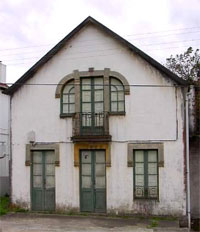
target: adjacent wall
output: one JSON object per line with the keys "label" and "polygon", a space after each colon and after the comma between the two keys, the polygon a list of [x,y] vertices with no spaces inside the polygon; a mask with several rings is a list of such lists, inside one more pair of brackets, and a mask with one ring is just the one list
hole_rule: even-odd
{"label": "adjacent wall", "polygon": [[1,83],[5,83],[6,81],[6,67],[1,62],[0,64],[0,196],[4,196],[5,194],[9,194],[9,108],[10,106],[9,101],[10,97],[9,96],[2,93],[2,92],[4,88],[2,87],[1,89]]}

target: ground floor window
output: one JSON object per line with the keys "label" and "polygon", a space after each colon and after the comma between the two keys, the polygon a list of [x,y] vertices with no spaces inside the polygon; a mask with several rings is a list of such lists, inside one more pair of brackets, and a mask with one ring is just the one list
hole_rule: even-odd
{"label": "ground floor window", "polygon": [[139,199],[158,199],[158,194],[159,190],[158,185],[158,150],[145,150],[139,149],[141,150],[133,150],[133,160],[134,166],[133,164],[134,182],[134,198]]}

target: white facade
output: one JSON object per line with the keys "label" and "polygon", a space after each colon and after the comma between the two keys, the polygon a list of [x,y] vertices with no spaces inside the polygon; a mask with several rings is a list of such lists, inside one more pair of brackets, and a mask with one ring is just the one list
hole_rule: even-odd
{"label": "white facade", "polygon": [[[31,208],[30,166],[25,166],[26,152],[26,146],[29,142],[27,138],[30,131],[35,131],[35,143],[58,143],[60,150],[60,166],[55,168],[56,209],[80,210],[79,167],[74,167],[74,145],[71,140],[72,132],[72,118],[60,118],[60,99],[55,97],[56,85],[33,85],[36,84],[57,84],[61,79],[75,70],[86,71],[92,66],[95,70],[102,70],[108,68],[121,74],[126,78],[130,85],[130,95],[125,95],[125,116],[109,116],[110,135],[113,137],[110,143],[111,167],[106,167],[106,204],[107,212],[143,213],[165,215],[186,215],[186,196],[184,180],[184,120],[183,97],[180,87],[175,87],[173,81],[163,75],[141,58],[129,50],[114,39],[94,26],[90,25],[84,28],[55,55],[35,73],[33,77],[27,81],[27,85],[22,86],[12,97],[12,125],[12,202]],[[164,167],[159,167],[159,200],[136,200],[133,196],[133,167],[127,167],[128,144],[138,144],[140,143],[162,143],[164,148]],[[154,87],[157,85],[166,87]]]}
{"label": "white facade", "polygon": [[9,109],[10,105],[9,101],[10,97],[9,96],[2,93],[6,86],[2,83],[6,83],[6,66],[1,63],[0,64],[0,196],[2,196],[6,194],[6,193],[9,194]]}

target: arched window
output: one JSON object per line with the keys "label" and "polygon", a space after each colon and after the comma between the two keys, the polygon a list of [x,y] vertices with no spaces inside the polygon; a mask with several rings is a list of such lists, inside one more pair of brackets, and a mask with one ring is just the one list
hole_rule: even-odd
{"label": "arched window", "polygon": [[75,97],[74,84],[74,80],[68,82],[67,83],[64,87],[62,91],[61,102],[61,114],[68,114],[75,113]]}
{"label": "arched window", "polygon": [[125,93],[123,84],[118,79],[111,77],[110,80],[110,112],[117,113],[124,113],[125,111]]}

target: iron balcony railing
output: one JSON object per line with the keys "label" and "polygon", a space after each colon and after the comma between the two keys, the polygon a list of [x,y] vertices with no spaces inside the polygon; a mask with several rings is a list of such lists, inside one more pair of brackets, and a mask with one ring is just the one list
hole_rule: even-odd
{"label": "iron balcony railing", "polygon": [[109,127],[108,112],[101,112],[97,113],[89,112],[82,112],[78,113],[75,113],[74,117],[73,118],[73,136],[88,135],[109,135]]}

